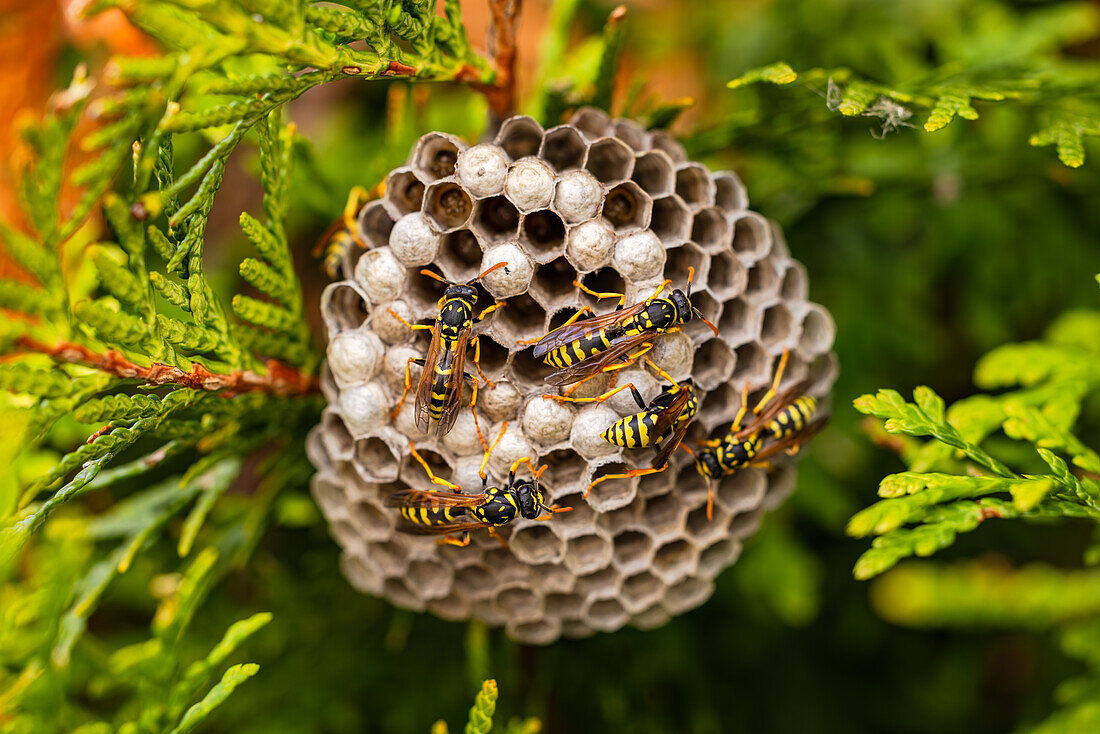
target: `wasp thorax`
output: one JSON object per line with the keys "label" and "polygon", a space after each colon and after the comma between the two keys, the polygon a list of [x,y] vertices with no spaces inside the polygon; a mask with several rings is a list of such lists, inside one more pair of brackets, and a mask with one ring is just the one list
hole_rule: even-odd
{"label": "wasp thorax", "polygon": [[[495,138],[471,146],[445,133],[428,133],[416,144],[409,162],[387,175],[385,195],[360,210],[358,240],[339,260],[340,278],[321,297],[330,346],[322,386],[328,405],[307,446],[317,470],[313,493],[343,550],[342,568],[353,586],[403,607],[503,626],[514,639],[536,645],[631,625],[649,629],[707,600],[719,571],[731,564],[767,509],[778,506],[794,485],[796,456],[772,455],[769,468],[742,468],[731,475],[702,440],[728,437],[747,383],[755,400],[766,392],[784,348],[791,351],[783,386],[809,378],[808,394],[822,401],[835,378],[832,318],[809,300],[806,269],[791,259],[777,227],[749,209],[745,188],[734,173],[715,174],[689,160],[676,140],[588,107],[546,131],[530,116],[506,119]],[[574,398],[595,398],[630,382],[647,408],[673,402],[677,390],[653,366],[692,391],[697,406],[683,442],[697,457],[675,450],[664,472],[607,480],[584,492],[595,479],[649,466],[655,450],[607,441],[609,427],[642,411],[629,388],[599,402],[559,402],[565,389],[544,381],[555,371],[519,340],[537,339],[587,307],[600,317],[613,316],[621,293],[625,311],[652,297],[666,279],[672,281],[637,319],[668,327],[632,365],[575,386]],[[434,538],[398,534],[398,516],[385,500],[400,489],[433,487],[409,452],[412,440],[438,476],[483,501],[458,513],[456,520],[497,524],[507,550],[480,528],[470,532],[468,547],[439,549]],[[452,348],[468,327],[462,395],[452,428],[441,437],[418,426],[415,393],[433,337],[432,323],[441,316],[439,297],[452,300],[446,336]],[[543,470],[537,483],[522,463],[523,477],[508,485],[512,464],[525,457]],[[754,449],[743,441],[721,455],[733,463]],[[426,582],[409,583],[411,569],[439,570]],[[425,266],[449,279],[451,286],[419,273]],[[474,325],[479,313],[496,302],[504,305]],[[574,508],[545,520],[546,506]],[[483,468],[484,446],[502,437]],[[713,518],[707,519],[708,485],[714,489]],[[693,306],[717,326],[717,336],[698,317]],[[506,264],[472,284],[465,284],[498,263]],[[408,381],[414,392],[394,411]],[[474,413],[469,406],[475,382],[478,390]]]}

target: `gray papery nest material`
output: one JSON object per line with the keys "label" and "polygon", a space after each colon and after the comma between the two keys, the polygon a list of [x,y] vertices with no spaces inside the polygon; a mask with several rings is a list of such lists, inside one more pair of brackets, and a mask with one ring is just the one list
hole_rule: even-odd
{"label": "gray papery nest material", "polygon": [[[692,301],[720,329],[717,337],[697,318],[684,331],[658,337],[649,357],[677,380],[693,376],[701,405],[686,441],[720,435],[733,419],[747,380],[756,399],[766,389],[783,348],[792,351],[783,387],[809,375],[812,395],[825,400],[835,378],[834,323],[826,309],[807,300],[807,271],[791,257],[778,227],[747,207],[747,194],[738,177],[688,161],[681,145],[665,133],[583,108],[568,123],[546,130],[528,116],[506,120],[494,142],[469,147],[453,136],[432,132],[419,140],[408,165],[390,172],[384,198],[366,205],[359,215],[360,235],[369,248],[346,253],[342,280],[327,287],[321,302],[330,342],[322,383],[329,405],[308,443],[316,468],[312,490],[342,550],[343,570],[354,587],[405,608],[429,611],[448,620],[479,618],[523,642],[540,643],[633,625],[650,629],[704,602],[712,594],[715,576],[739,556],[742,540],[756,531],[763,513],[781,503],[795,486],[795,459],[783,457],[765,469],[747,468],[717,483],[713,520],[706,519],[707,488],[685,452],[677,451],[665,473],[602,483],[581,498],[592,478],[648,465],[653,451],[614,447],[599,436],[613,420],[638,410],[626,391],[601,404],[563,405],[542,397],[557,390],[542,382],[549,369],[516,341],[537,338],[586,304],[603,314],[616,305],[609,299],[600,302],[571,285],[578,278],[593,290],[626,292],[628,305],[650,296],[665,277],[683,289],[691,266],[695,272]],[[396,531],[397,511],[382,504],[388,495],[403,488],[432,486],[408,450],[411,439],[439,475],[474,493],[481,490],[477,470],[483,454],[468,407],[443,439],[421,433],[414,424],[411,396],[395,421],[389,416],[402,391],[406,359],[426,352],[427,332],[412,333],[386,310],[426,323],[435,316],[442,285],[417,271],[433,263],[452,281],[465,281],[502,260],[510,264],[483,279],[484,290],[508,303],[474,329],[482,335],[482,368],[497,387],[481,390],[476,408],[487,441],[509,424],[489,463],[490,479],[502,482],[512,461],[524,455],[549,466],[542,478],[550,501],[575,509],[544,522],[520,519],[501,530],[509,549],[479,531],[464,549]],[[663,383],[642,364],[621,371],[617,383],[633,382],[648,401]],[[596,395],[609,388],[610,375],[583,384],[577,395]]]}

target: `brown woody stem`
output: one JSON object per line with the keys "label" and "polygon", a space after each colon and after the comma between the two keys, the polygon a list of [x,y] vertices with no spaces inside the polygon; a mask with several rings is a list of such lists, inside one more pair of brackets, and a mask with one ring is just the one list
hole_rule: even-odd
{"label": "brown woody stem", "polygon": [[227,396],[250,392],[263,392],[283,397],[305,395],[317,392],[319,387],[316,379],[276,360],[266,361],[267,373],[260,375],[250,371],[235,371],[227,375],[214,373],[197,363],[193,364],[190,373],[177,367],[156,362],[145,368],[128,360],[118,351],[112,350],[99,354],[81,345],[65,342],[52,346],[22,335],[17,341],[18,346],[28,351],[45,354],[59,362],[88,366],[123,379],[138,379],[149,385],[173,384],[192,389],[220,392]]}

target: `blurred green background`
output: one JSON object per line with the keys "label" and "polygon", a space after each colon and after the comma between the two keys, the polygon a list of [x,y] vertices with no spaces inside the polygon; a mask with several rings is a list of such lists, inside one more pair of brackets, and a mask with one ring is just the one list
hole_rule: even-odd
{"label": "blurred green background", "polygon": [[[872,445],[850,400],[875,388],[931,385],[950,402],[974,391],[970,377],[976,357],[1000,343],[1036,338],[1054,317],[1070,307],[1095,306],[1100,227],[1100,186],[1095,159],[1074,170],[1026,141],[1044,122],[1042,105],[978,104],[981,117],[926,134],[917,124],[882,135],[882,119],[865,116],[844,119],[828,109],[825,87],[726,89],[725,82],[753,68],[784,59],[796,69],[846,67],[878,82],[902,84],[949,65],[1036,64],[1052,58],[1087,67],[1100,53],[1096,4],[979,0],[791,0],[630,2],[619,102],[638,90],[658,101],[692,95],[697,103],[673,127],[693,155],[715,169],[736,169],[748,186],[751,207],[782,223],[792,254],[808,266],[811,297],[834,313],[840,366],[832,427],[817,439],[801,465],[797,492],[746,545],[740,560],[721,575],[712,600],[655,632],[624,631],[540,648],[515,645],[498,631],[412,614],[354,592],[339,573],[338,551],[304,489],[282,501],[280,524],[267,534],[249,569],[222,582],[196,619],[191,644],[205,650],[230,623],[254,611],[271,611],[275,620],[247,646],[262,672],[211,719],[211,732],[425,732],[437,718],[461,722],[481,678],[496,677],[501,690],[497,720],[537,715],[547,732],[1003,732],[1040,719],[1052,708],[1052,689],[1075,669],[1045,633],[916,631],[889,624],[870,600],[871,585],[853,580],[850,567],[867,544],[844,537],[846,518],[873,500],[880,477],[901,468],[898,458]],[[484,103],[475,93],[449,88],[347,81],[313,90],[290,106],[303,135],[293,225],[306,286],[316,296],[324,282],[308,254],[317,235],[336,217],[352,184],[372,184],[404,160],[415,138],[433,128],[478,138],[485,123]],[[1087,528],[991,524],[959,540],[943,559],[996,552],[1011,561],[1079,565]],[[238,153],[213,212],[209,270],[232,278],[245,245],[234,225],[238,211],[258,208],[252,160]],[[144,591],[155,571],[175,562],[166,543],[112,589],[92,624],[99,637],[126,642],[142,629],[151,610]],[[520,46],[521,79],[533,90],[546,5],[528,1]],[[598,33],[613,5],[584,2],[577,12],[575,36]]]}

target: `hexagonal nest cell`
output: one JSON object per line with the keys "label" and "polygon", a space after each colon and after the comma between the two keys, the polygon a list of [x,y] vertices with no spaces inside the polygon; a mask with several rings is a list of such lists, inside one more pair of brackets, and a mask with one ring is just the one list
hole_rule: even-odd
{"label": "hexagonal nest cell", "polygon": [[[647,466],[653,451],[611,446],[600,435],[613,421],[634,410],[629,400],[559,405],[543,396],[561,392],[543,381],[553,370],[520,341],[538,338],[586,306],[605,315],[619,303],[580,292],[576,279],[592,290],[648,298],[666,276],[681,290],[693,268],[692,303],[718,326],[717,337],[696,318],[682,333],[660,338],[651,356],[660,364],[694,379],[701,408],[688,432],[688,443],[729,430],[746,382],[755,401],[766,390],[783,348],[792,350],[784,387],[805,374],[813,379],[811,394],[826,402],[837,371],[832,345],[836,327],[826,309],[807,301],[806,269],[790,258],[778,229],[749,209],[744,186],[734,173],[715,174],[688,160],[682,146],[670,136],[586,107],[549,131],[529,116],[506,119],[493,141],[473,147],[450,135],[429,132],[415,145],[407,165],[390,172],[384,197],[363,207],[358,220],[362,248],[353,248],[342,261],[342,280],[329,285],[321,299],[333,369],[322,369],[322,389],[329,403],[306,445],[317,470],[312,491],[343,553],[341,566],[351,585],[401,606],[455,621],[472,617],[503,627],[514,639],[538,645],[629,625],[649,630],[704,602],[712,592],[716,575],[736,560],[743,538],[756,530],[762,514],[786,498],[794,483],[797,457],[776,457],[769,470],[746,469],[717,483],[714,517],[706,517],[706,486],[685,452],[675,452],[666,471],[635,478],[611,478],[584,492],[591,480]],[[480,531],[461,549],[400,532],[397,513],[384,502],[400,488],[432,486],[409,452],[410,439],[435,473],[477,493],[482,450],[469,408],[462,408],[454,429],[442,438],[421,433],[413,423],[411,405],[389,418],[402,390],[406,359],[426,353],[430,333],[402,331],[387,309],[429,324],[445,285],[401,264],[434,251],[429,267],[455,283],[476,277],[496,251],[507,251],[508,266],[478,283],[477,312],[494,302],[491,293],[514,293],[472,333],[479,336],[480,367],[492,384],[479,380],[476,421],[487,441],[504,434],[489,463],[490,482],[503,483],[511,461],[524,455],[548,467],[541,478],[548,502],[573,508],[544,522],[519,519],[499,530],[507,549]],[[597,192],[600,206],[565,214],[553,194],[566,174]],[[578,387],[577,396],[594,396],[610,388],[611,374]],[[654,389],[641,364],[623,372]],[[465,370],[476,378],[471,347]]]}

